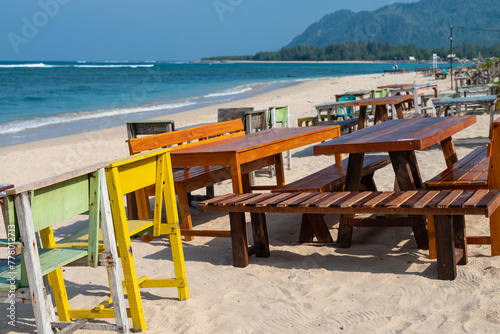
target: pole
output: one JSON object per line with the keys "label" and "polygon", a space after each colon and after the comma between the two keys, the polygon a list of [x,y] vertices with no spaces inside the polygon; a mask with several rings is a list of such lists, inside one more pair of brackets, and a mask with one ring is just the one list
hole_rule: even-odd
{"label": "pole", "polygon": [[453,41],[452,35],[452,31],[453,27],[451,24],[450,29],[450,72],[451,88],[453,91],[453,56],[452,39]]}

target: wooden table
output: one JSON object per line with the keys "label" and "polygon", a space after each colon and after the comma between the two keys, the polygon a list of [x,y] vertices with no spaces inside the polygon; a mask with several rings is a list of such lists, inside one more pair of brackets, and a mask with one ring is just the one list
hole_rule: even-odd
{"label": "wooden table", "polygon": [[476,105],[480,105],[485,108],[490,115],[490,123],[494,121],[495,103],[498,100],[497,95],[489,95],[487,96],[479,96],[463,97],[448,99],[441,99],[434,102],[434,106],[437,110],[437,115],[440,116],[443,114],[448,115],[448,111],[450,107],[455,106],[457,109],[457,114],[459,115],[461,111],[461,106]]}
{"label": "wooden table", "polygon": [[391,107],[392,115],[393,119],[395,113],[399,119],[403,119],[404,117],[402,108],[402,104],[412,99],[412,95],[397,95],[388,97],[374,98],[352,101],[347,101],[343,102],[344,107],[351,106],[356,106],[360,107],[358,119],[358,130],[363,129],[366,121],[366,114],[367,106],[375,106],[374,124],[389,120],[388,108],[387,107],[389,104]]}
{"label": "wooden table", "polygon": [[330,127],[316,126],[314,127],[282,128],[270,129],[228,139],[223,139],[205,144],[201,144],[177,150],[171,152],[172,167],[205,166],[220,165],[231,166],[231,174],[234,193],[249,192],[253,189],[271,189],[276,186],[251,187],[249,172],[275,163],[277,187],[285,185],[282,158],[282,152],[327,140],[340,136],[340,128],[336,126]]}
{"label": "wooden table", "polygon": [[463,98],[471,95],[485,95],[494,94],[494,89],[496,92],[496,86],[495,86],[491,84],[483,84],[479,85],[464,85],[456,89],[459,93],[463,94]]}
{"label": "wooden table", "polygon": [[342,100],[341,102],[337,101],[338,102],[329,102],[317,105],[315,105],[315,107],[317,111],[318,122],[322,121],[321,113],[325,111],[327,112],[327,116],[328,120],[333,120],[334,115],[338,114],[338,109],[340,108],[344,109],[344,103]]}
{"label": "wooden table", "polygon": [[433,89],[434,91],[434,96],[438,97],[437,84],[432,83],[428,83],[426,84],[414,85],[395,88],[390,89],[391,96],[392,95],[398,95],[404,92],[408,94],[412,94],[414,99],[414,104],[415,114],[417,115],[419,114],[418,109],[418,98],[419,94],[423,94],[422,91],[424,90]]}
{"label": "wooden table", "polygon": [[385,89],[400,88],[414,85],[411,83],[406,83],[404,84],[394,84],[379,86],[377,86],[377,89]]}
{"label": "wooden table", "polygon": [[[388,152],[391,160],[399,190],[416,190],[423,189],[423,184],[417,162],[415,150],[422,150],[440,142],[445,161],[448,167],[458,161],[451,136],[476,122],[476,118],[473,114],[467,116],[418,118],[401,120],[391,120],[314,146],[314,154],[334,154],[349,153],[349,160],[346,178],[346,191],[358,191],[360,187],[360,173],[362,168],[365,153],[374,152]],[[424,216],[412,216],[407,220],[401,219],[394,221],[383,220],[379,224],[371,222],[364,226],[394,226],[400,225],[412,227],[419,248],[428,249],[428,238],[426,228],[426,221]],[[364,225],[362,220],[351,222],[353,216],[343,216],[339,227],[338,242],[341,247],[349,247],[352,235],[353,224]]]}
{"label": "wooden table", "polygon": [[350,91],[340,94],[335,94],[336,101],[339,101],[340,98],[346,96],[354,96],[361,99],[367,98],[371,96],[372,91],[370,90],[361,90],[357,91]]}

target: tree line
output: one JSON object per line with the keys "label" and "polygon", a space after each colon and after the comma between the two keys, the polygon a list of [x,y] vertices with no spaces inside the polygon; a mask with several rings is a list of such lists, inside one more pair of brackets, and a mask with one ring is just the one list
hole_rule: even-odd
{"label": "tree line", "polygon": [[[363,41],[347,42],[337,44],[331,44],[323,47],[319,46],[308,46],[302,45],[282,48],[281,50],[272,52],[262,51],[252,55],[226,56],[207,57],[202,59],[204,61],[312,61],[354,61],[358,60],[363,61],[390,60],[413,57],[417,60],[432,60],[432,54],[436,52],[437,56],[445,59],[450,52],[448,48],[444,47],[428,49],[428,48],[417,47],[411,44],[403,45],[393,45],[387,42]],[[487,58],[500,56],[500,42],[491,46],[473,45],[466,42],[453,47],[453,52],[459,59],[472,59],[481,56]]]}

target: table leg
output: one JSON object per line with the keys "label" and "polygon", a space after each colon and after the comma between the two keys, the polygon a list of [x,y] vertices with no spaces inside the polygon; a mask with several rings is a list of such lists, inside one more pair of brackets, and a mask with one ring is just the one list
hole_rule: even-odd
{"label": "table leg", "polygon": [[[395,108],[397,117],[399,119],[404,119],[403,107],[403,103],[397,103],[399,104],[395,104]],[[394,116],[393,114],[393,118],[394,120]]]}
{"label": "table leg", "polygon": [[[394,170],[399,189],[403,191],[421,189],[423,188],[423,183],[420,174],[414,151],[402,151],[400,152],[389,152],[390,159]],[[413,220],[413,224],[412,228],[417,244],[420,249],[428,249],[428,236],[426,226],[426,216],[416,215],[415,216],[411,216]]]}
{"label": "table leg", "polygon": [[[358,191],[360,187],[361,175],[364,157],[364,153],[351,153],[349,156],[347,171],[346,176],[346,184],[345,191]],[[337,243],[342,248],[349,248],[351,244],[353,228],[350,226],[348,226],[348,220],[355,215],[349,214],[341,215],[340,219]]]}
{"label": "table leg", "polygon": [[413,94],[414,100],[414,107],[415,115],[417,116],[419,115],[418,106],[418,93],[416,88],[413,93],[415,94]]}
{"label": "table leg", "polygon": [[324,214],[303,214],[302,218],[301,229],[299,239],[299,243],[310,243],[313,241],[313,237],[316,236],[318,243],[333,243],[333,240],[324,219]]}
{"label": "table leg", "polygon": [[274,156],[275,161],[275,165],[276,181],[277,187],[280,187],[285,185],[285,176],[284,172],[283,155],[284,154],[280,153]]}
{"label": "table leg", "polygon": [[360,109],[358,119],[358,131],[364,128],[365,127],[366,117],[366,111],[367,107],[365,106],[360,106]]}
{"label": "table leg", "polygon": [[378,124],[382,122],[387,121],[389,120],[387,106],[385,105],[376,105],[375,107],[374,124]]}
{"label": "table leg", "polygon": [[242,193],[244,192],[244,188],[243,184],[242,177],[241,167],[238,155],[236,155],[231,158],[230,162],[231,172],[232,183],[233,189],[233,193]]}
{"label": "table leg", "polygon": [[436,215],[434,217],[436,233],[437,253],[438,277],[440,279],[447,280],[451,280],[455,279],[457,275],[456,266],[456,261],[454,237],[452,217],[443,215]]}
{"label": "table leg", "polygon": [[446,162],[447,168],[451,168],[458,160],[458,159],[452,139],[452,137],[447,138],[440,142],[442,150]]}
{"label": "table leg", "polygon": [[245,218],[245,214],[237,212],[229,212],[230,219],[231,231],[232,246],[233,258],[233,265],[236,267],[244,267],[248,266],[249,262],[248,253],[248,241]]}

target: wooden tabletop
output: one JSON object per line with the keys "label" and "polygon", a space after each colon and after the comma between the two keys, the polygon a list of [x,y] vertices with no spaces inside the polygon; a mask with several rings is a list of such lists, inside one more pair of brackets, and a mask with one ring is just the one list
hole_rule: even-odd
{"label": "wooden tabletop", "polygon": [[345,107],[350,106],[361,106],[384,105],[389,105],[401,103],[406,101],[409,100],[413,99],[413,95],[399,95],[395,96],[391,96],[376,98],[371,98],[359,100],[351,101],[347,101],[343,102]]}
{"label": "wooden tabletop", "polygon": [[389,152],[421,150],[427,148],[448,138],[460,131],[475,123],[476,119],[475,115],[470,115],[466,116],[444,117],[435,117],[393,120],[385,122],[379,124],[314,146],[314,154],[362,153],[375,152]]}
{"label": "wooden tabletop", "polygon": [[182,148],[171,152],[172,164],[177,167],[186,166],[230,165],[228,157],[239,153],[242,159],[241,163],[254,159],[271,155],[336,137],[339,130],[335,127],[314,126],[316,127],[274,128],[224,140],[203,144],[196,145],[183,149]]}
{"label": "wooden tabletop", "polygon": [[377,86],[378,89],[389,88],[389,89],[394,88],[398,88],[410,86],[414,85],[411,83],[405,83],[407,84],[394,84],[382,86]]}
{"label": "wooden tabletop", "polygon": [[434,106],[442,106],[463,105],[472,104],[489,103],[493,103],[497,100],[497,96],[495,95],[489,95],[487,96],[479,96],[463,97],[448,99],[441,99],[434,102]]}

